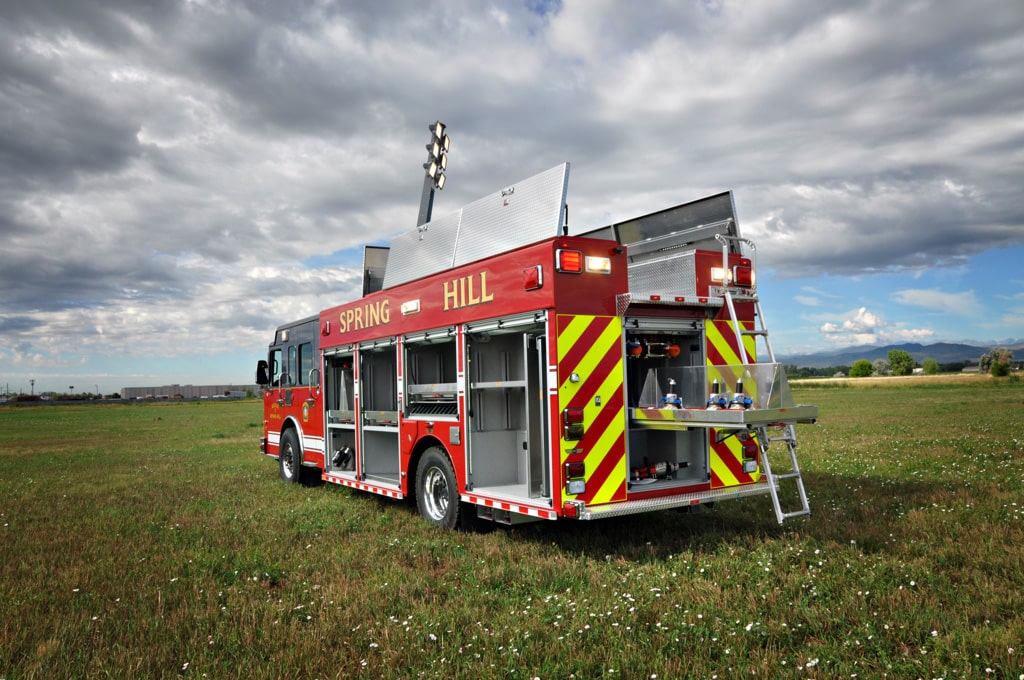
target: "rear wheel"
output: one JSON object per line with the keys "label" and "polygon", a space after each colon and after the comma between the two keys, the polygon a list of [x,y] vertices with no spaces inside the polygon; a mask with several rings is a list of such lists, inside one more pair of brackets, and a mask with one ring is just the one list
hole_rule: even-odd
{"label": "rear wheel", "polygon": [[435,526],[448,529],[455,529],[459,524],[461,510],[455,474],[451,463],[442,448],[434,447],[424,452],[417,469],[417,506],[421,515]]}
{"label": "rear wheel", "polygon": [[280,476],[282,480],[288,483],[297,483],[301,475],[301,451],[299,444],[297,435],[294,429],[289,429],[282,434],[281,438],[279,456],[279,464]]}

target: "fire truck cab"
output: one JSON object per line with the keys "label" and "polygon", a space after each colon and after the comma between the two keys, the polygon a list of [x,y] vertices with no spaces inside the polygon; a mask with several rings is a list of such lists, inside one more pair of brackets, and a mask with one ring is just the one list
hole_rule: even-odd
{"label": "fire truck cab", "polygon": [[[774,360],[756,293],[754,244],[740,237],[730,191],[571,237],[564,219],[569,165],[562,164],[395,238],[389,248],[368,248],[364,255],[363,296],[278,329],[266,360],[260,361],[256,379],[264,388],[265,416],[261,452],[278,460],[283,480],[296,481],[304,467],[328,482],[396,498],[415,498],[420,513],[431,523],[450,528],[485,519],[507,524],[557,518],[590,519],[696,505],[750,495],[769,494],[777,520],[810,512],[796,456],[795,424],[815,422],[817,407],[794,405],[781,366]],[[796,489],[796,510],[783,510],[778,487],[788,479]],[[773,473],[767,452],[782,448],[783,469]]]}

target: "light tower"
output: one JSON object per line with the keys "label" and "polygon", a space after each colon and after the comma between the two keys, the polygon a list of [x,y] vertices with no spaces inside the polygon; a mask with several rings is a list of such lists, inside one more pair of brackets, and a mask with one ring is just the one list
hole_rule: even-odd
{"label": "light tower", "polygon": [[423,165],[425,174],[417,227],[430,221],[432,212],[434,189],[443,190],[446,181],[447,155],[450,148],[450,138],[445,132],[446,126],[439,120],[429,127],[431,134],[431,141],[426,146],[428,153],[427,162]]}

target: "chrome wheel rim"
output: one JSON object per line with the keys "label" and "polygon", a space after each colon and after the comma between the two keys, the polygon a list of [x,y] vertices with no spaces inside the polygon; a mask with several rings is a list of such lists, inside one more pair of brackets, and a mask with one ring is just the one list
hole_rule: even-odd
{"label": "chrome wheel rim", "polygon": [[286,477],[290,479],[294,476],[293,455],[293,450],[290,444],[285,446],[280,455],[281,456],[282,466]]}
{"label": "chrome wheel rim", "polygon": [[436,521],[442,520],[446,515],[449,503],[449,491],[447,479],[441,470],[436,467],[432,467],[425,473],[424,486],[424,503],[429,516]]}

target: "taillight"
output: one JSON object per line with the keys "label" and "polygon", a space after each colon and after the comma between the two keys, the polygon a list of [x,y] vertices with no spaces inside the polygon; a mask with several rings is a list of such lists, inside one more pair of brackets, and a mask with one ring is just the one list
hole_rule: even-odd
{"label": "taillight", "polygon": [[586,492],[585,465],[584,461],[576,461],[572,462],[566,462],[564,466],[565,478],[565,487],[567,495],[578,495]]}
{"label": "taillight", "polygon": [[583,423],[584,417],[583,412],[583,408],[566,408],[563,412],[563,439],[570,441],[577,441],[582,439],[584,435],[584,427]]}
{"label": "taillight", "polygon": [[755,278],[753,268],[749,266],[737,266],[733,268],[733,280],[736,286],[753,287]]}
{"label": "taillight", "polygon": [[583,255],[580,251],[572,250],[558,249],[556,252],[556,267],[558,271],[568,273],[582,273],[584,261]]}
{"label": "taillight", "polygon": [[757,470],[757,459],[760,448],[756,440],[748,434],[741,439],[743,466],[744,473],[751,474]]}

